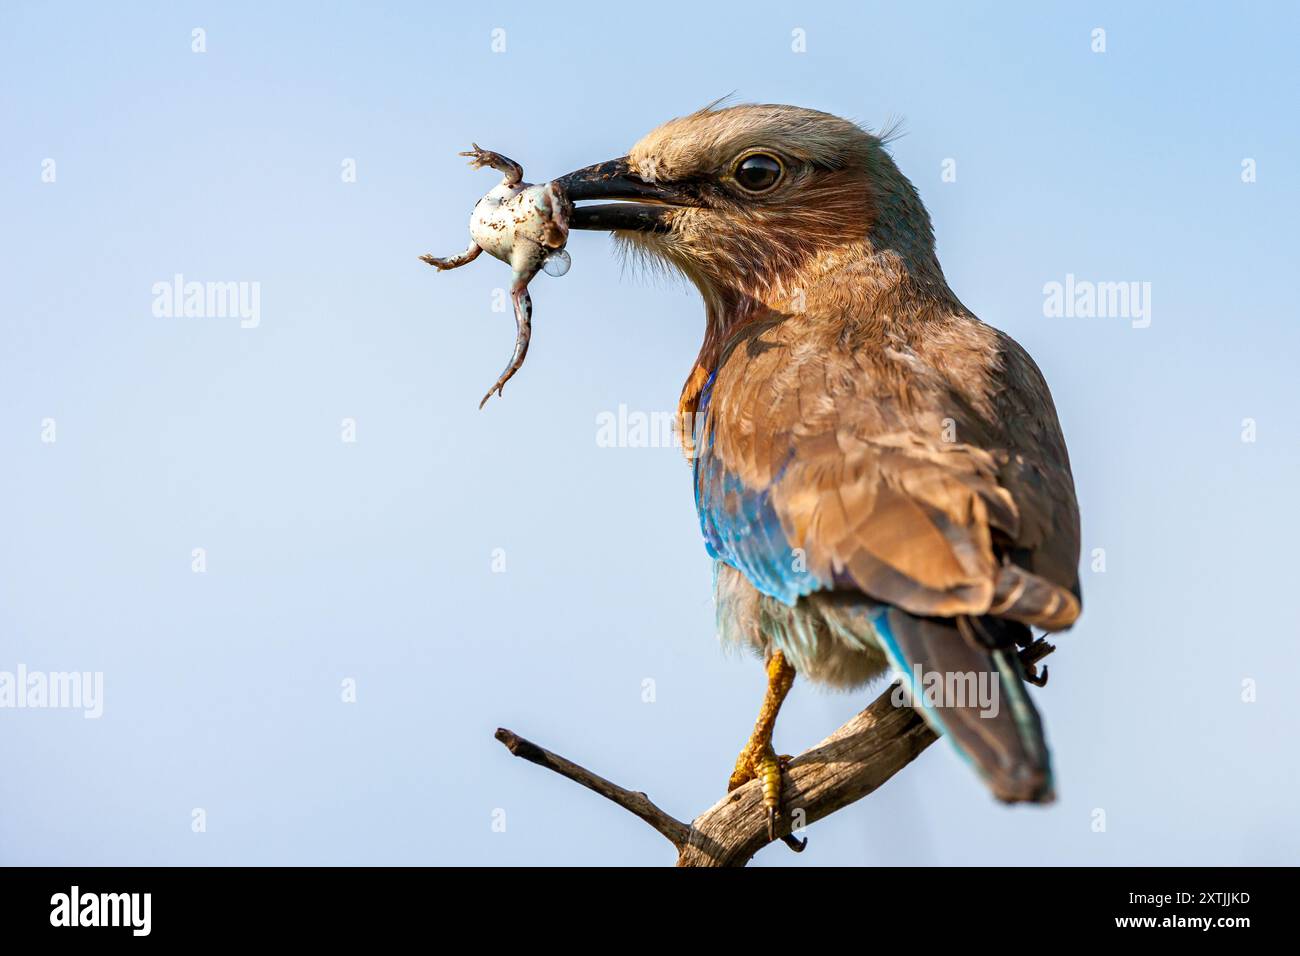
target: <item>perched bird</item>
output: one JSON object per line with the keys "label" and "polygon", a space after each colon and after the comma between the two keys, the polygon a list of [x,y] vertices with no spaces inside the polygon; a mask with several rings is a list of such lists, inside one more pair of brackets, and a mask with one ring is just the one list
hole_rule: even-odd
{"label": "perched bird", "polygon": [[576,208],[571,228],[604,229],[681,271],[700,290],[706,309],[704,340],[679,399],[683,420],[700,423],[685,438],[693,460],[695,495],[705,545],[714,559],[719,635],[764,654],[769,682],[757,725],[736,763],[728,786],[763,779],[771,835],[779,815],[782,761],[771,744],[775,718],[796,674],[826,686],[857,687],[892,667],[927,721],[955,745],[1003,802],[1048,802],[1054,795],[1048,748],[1017,649],[1032,642],[1031,626],[1051,632],[1069,627],[1080,614],[1078,510],[1066,447],[1047,383],[1029,355],[1012,338],[979,320],[951,291],[936,258],[930,215],[878,136],[834,115],[790,106],[744,105],[705,109],[663,124],[639,141],[626,156],[574,172],[556,181],[572,200],[626,200]]}

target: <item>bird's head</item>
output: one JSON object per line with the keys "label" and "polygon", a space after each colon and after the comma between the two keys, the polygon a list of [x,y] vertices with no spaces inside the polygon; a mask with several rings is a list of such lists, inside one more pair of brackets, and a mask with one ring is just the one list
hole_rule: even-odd
{"label": "bird's head", "polygon": [[[933,260],[933,239],[929,219],[915,191],[888,155],[883,140],[839,116],[783,105],[744,105],[720,109],[710,107],[663,124],[636,143],[626,156],[581,169],[556,181],[578,205],[572,227],[609,230],[638,249],[675,266],[699,287],[709,308],[711,324],[721,315],[790,308],[788,303],[848,264],[892,254],[903,267],[927,267]],[[600,200],[600,205],[580,205],[587,200]]]}

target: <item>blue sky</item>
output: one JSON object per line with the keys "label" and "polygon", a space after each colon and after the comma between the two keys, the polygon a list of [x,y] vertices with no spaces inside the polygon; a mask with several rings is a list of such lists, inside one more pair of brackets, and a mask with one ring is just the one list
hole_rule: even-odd
{"label": "blue sky", "polygon": [[[496,180],[455,155],[474,141],[517,158],[534,181],[621,154],[649,128],[722,95],[815,107],[876,127],[902,116],[907,133],[892,150],[930,208],[948,281],[970,308],[1029,348],[1050,381],[1071,451],[1083,516],[1085,615],[1061,641],[1039,701],[1055,755],[1060,799],[1051,809],[1001,808],[946,746],[934,746],[873,796],[811,828],[807,854],[769,847],[756,865],[990,863],[1157,864],[1294,862],[1300,849],[1296,804],[1300,613],[1295,606],[1296,353],[1297,13],[1289,4],[799,4],[662,4],[623,20],[528,5],[7,4],[0,18],[0,253],[7,299],[0,324],[0,670],[103,672],[103,716],[87,721],[77,710],[0,709],[0,864],[659,863],[673,858],[662,838],[617,807],[507,755],[490,735],[505,725],[690,818],[718,799],[762,697],[761,666],[720,650],[713,636],[710,568],[694,513],[688,469],[675,449],[599,447],[601,413],[670,411],[700,342],[703,311],[693,290],[622,267],[605,235],[575,235],[569,275],[536,280],[533,348],[523,372],[480,413],[476,403],[509,354],[514,324],[491,305],[509,273],[492,259],[440,276],[415,258],[463,249],[469,208]],[[1044,315],[1044,286],[1067,279],[1150,283],[1150,322]],[[155,317],[152,287],[179,274],[196,281],[258,283],[259,319]],[[779,750],[797,753],[820,740],[878,693],[830,694],[797,684],[776,731]]]}

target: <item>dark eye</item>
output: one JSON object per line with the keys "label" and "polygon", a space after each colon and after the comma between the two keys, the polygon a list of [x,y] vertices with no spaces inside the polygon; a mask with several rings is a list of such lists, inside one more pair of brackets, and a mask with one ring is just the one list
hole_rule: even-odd
{"label": "dark eye", "polygon": [[740,186],[751,192],[764,192],[774,187],[781,177],[783,168],[778,159],[766,154],[752,154],[741,161],[734,170],[733,177]]}

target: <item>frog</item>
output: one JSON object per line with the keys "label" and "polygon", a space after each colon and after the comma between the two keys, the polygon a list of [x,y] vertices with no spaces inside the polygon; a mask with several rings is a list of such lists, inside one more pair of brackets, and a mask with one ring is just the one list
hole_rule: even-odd
{"label": "frog", "polygon": [[528,286],[539,270],[558,276],[568,271],[571,259],[565,250],[574,206],[556,183],[531,184],[523,181],[523,166],[494,151],[481,149],[475,142],[470,150],[458,154],[468,157],[472,169],[491,168],[502,173],[503,179],[476,203],[469,222],[471,242],[466,250],[450,257],[420,256],[420,260],[442,271],[458,268],[475,260],[483,251],[512,267],[510,292],[516,323],[516,342],[510,362],[478,405],[481,410],[494,392],[502,398],[504,386],[523,365],[531,338],[532,302]]}

